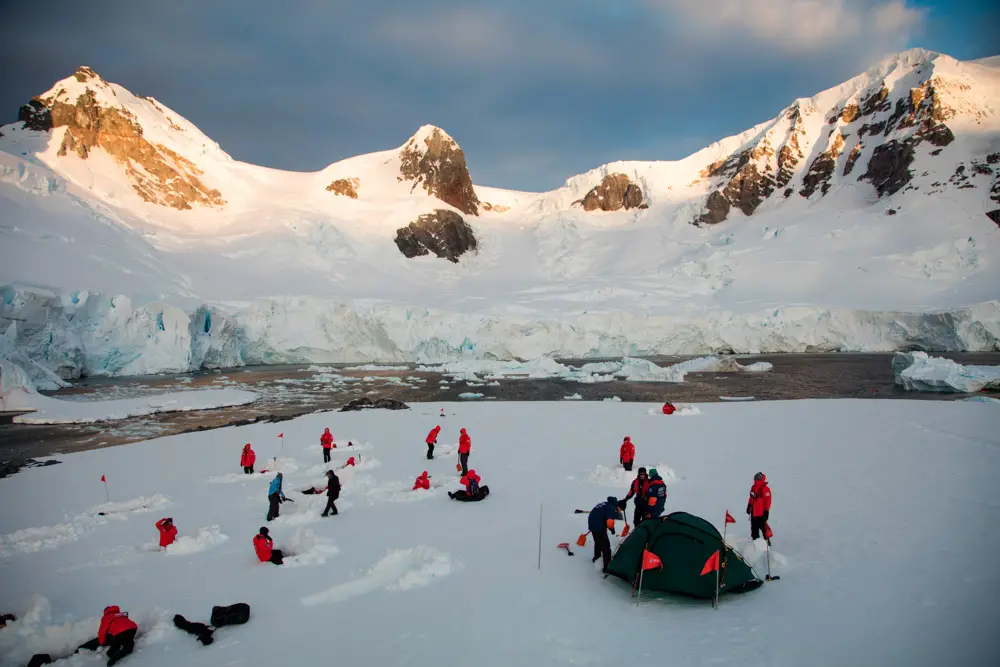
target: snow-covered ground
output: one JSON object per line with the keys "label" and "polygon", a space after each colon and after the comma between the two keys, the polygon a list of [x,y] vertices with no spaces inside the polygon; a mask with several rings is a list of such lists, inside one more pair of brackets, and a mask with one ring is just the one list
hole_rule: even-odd
{"label": "snow-covered ground", "polygon": [[[419,404],[410,410],[314,414],[278,425],[256,424],[62,456],[63,465],[28,469],[0,482],[0,574],[3,580],[2,610],[23,618],[0,632],[0,665],[23,665],[34,652],[66,650],[94,636],[103,606],[119,603],[142,627],[137,654],[121,663],[147,666],[288,664],[322,664],[334,657],[338,664],[616,665],[624,662],[787,666],[898,665],[935,667],[956,660],[974,667],[998,664],[1000,647],[994,639],[1000,571],[987,565],[1000,546],[995,487],[1000,475],[1000,412],[994,403],[806,399],[788,402],[700,404],[688,419],[656,414],[657,405],[616,402],[486,403]],[[589,558],[590,544],[571,557],[554,547],[585,532],[585,517],[572,512],[625,492],[628,476],[615,468],[623,435],[636,442],[638,465],[656,465],[668,483],[668,511],[688,510],[721,526],[726,509],[737,518],[728,539],[764,573],[763,556],[750,541],[743,509],[754,472],[766,471],[774,493],[772,569],[782,579],[742,596],[724,596],[717,612],[707,602],[650,594],[637,609],[627,583],[602,577]],[[244,442],[255,443],[260,469],[283,469],[289,502],[270,526],[277,545],[296,554],[283,567],[257,563],[250,542],[267,513],[266,488],[273,472],[243,476],[237,461]],[[339,516],[320,518],[325,498],[296,492],[322,482],[324,468],[317,440],[324,426],[360,447],[334,450],[333,467],[360,453],[361,465],[344,469]],[[173,613],[206,623],[213,605],[249,602],[253,611],[249,625],[222,629],[207,648],[171,626]],[[454,447],[461,426],[473,438],[470,462],[493,492],[479,504],[453,503],[443,492],[457,487]],[[181,532],[177,548],[156,549],[154,521],[172,515]],[[443,456],[427,462],[422,438],[439,422]],[[431,473],[432,490],[411,492],[412,480],[425,469]],[[103,665],[97,655],[81,654],[65,665]],[[541,568],[537,569],[539,508],[543,508]],[[100,476],[106,475],[112,503],[106,503]],[[283,452],[274,436],[284,431]]]}

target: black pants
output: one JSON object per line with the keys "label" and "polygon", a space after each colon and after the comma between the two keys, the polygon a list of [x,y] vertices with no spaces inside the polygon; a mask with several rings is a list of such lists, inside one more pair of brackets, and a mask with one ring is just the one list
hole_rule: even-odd
{"label": "black pants", "polygon": [[622,464],[625,470],[627,471],[631,471],[633,467],[633,461],[629,461],[625,462],[623,460]]}
{"label": "black pants", "polygon": [[433,443],[427,443],[427,453],[426,458],[429,459],[433,459],[433,455],[434,445]]}
{"label": "black pants", "polygon": [[244,466],[243,469],[245,474],[251,474],[254,472],[253,468],[253,464],[249,466]]}
{"label": "black pants", "polygon": [[765,530],[766,521],[763,516],[755,516],[751,518],[751,536],[755,541],[760,535],[764,534]]}
{"label": "black pants", "polygon": [[269,502],[269,510],[267,516],[267,521],[270,521],[279,516],[279,507],[280,501],[279,494],[275,493],[268,496]]}
{"label": "black pants", "polygon": [[337,499],[336,497],[328,496],[328,500],[325,508],[322,514],[323,517],[325,517],[329,514],[337,515],[338,511],[335,503]]}
{"label": "black pants", "polygon": [[279,565],[283,564],[283,551],[279,549],[273,549],[271,557],[270,562],[274,564]]}
{"label": "black pants", "polygon": [[453,493],[449,491],[449,497],[455,500],[466,502],[476,502],[485,499],[489,494],[489,487],[485,485],[480,487],[475,495],[471,495],[465,490],[460,490]]}
{"label": "black pants", "polygon": [[110,646],[108,652],[108,666],[113,665],[122,658],[132,653],[134,649],[134,641],[137,630],[133,628],[122,632],[112,636]]}
{"label": "black pants", "polygon": [[329,448],[323,447],[323,459],[325,463],[327,463],[331,461],[331,449]]}
{"label": "black pants", "polygon": [[644,519],[646,509],[642,504],[646,501],[643,499],[636,498],[633,519],[633,528],[638,526]]}
{"label": "black pants", "polygon": [[460,454],[460,462],[462,470],[462,476],[466,475],[468,472],[468,461],[469,453]]}
{"label": "black pants", "polygon": [[592,535],[594,539],[594,554],[592,562],[596,562],[599,558],[603,558],[603,571],[606,572],[611,560],[611,551],[609,535],[606,528],[596,531],[592,531]]}

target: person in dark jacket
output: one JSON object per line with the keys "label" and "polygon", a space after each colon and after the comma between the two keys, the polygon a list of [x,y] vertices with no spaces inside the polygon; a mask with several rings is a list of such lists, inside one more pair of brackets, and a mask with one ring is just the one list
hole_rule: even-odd
{"label": "person in dark jacket", "polygon": [[340,481],[334,471],[328,470],[326,473],[328,480],[326,488],[320,491],[326,490],[328,498],[327,504],[321,516],[326,517],[329,515],[337,515],[338,511],[335,503],[339,496],[341,489]]}
{"label": "person in dark jacket", "polygon": [[267,516],[267,521],[270,521],[279,516],[279,506],[281,501],[286,500],[282,490],[282,485],[283,475],[279,471],[276,476],[271,482],[268,489],[269,509]]}
{"label": "person in dark jacket", "polygon": [[594,555],[591,562],[596,562],[599,558],[603,558],[603,566],[602,571],[606,574],[611,560],[610,539],[608,535],[609,529],[614,535],[614,520],[622,518],[617,497],[609,496],[606,500],[596,505],[588,515],[588,528],[594,539]]}
{"label": "person in dark jacket", "polygon": [[622,501],[625,503],[634,497],[633,527],[637,527],[645,517],[649,482],[646,467],[639,467],[636,478],[632,482],[628,493]]}
{"label": "person in dark jacket", "polygon": [[664,482],[654,467],[649,470],[649,483],[647,489],[646,511],[643,518],[659,518],[662,514],[665,508],[665,503],[667,496],[667,490]]}

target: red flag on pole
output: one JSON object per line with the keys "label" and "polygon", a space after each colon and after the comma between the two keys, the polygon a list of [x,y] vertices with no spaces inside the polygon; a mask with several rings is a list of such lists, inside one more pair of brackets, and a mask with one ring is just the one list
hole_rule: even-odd
{"label": "red flag on pole", "polygon": [[725,519],[726,524],[732,523],[735,524],[735,520],[730,514],[727,509]]}
{"label": "red flag on pole", "polygon": [[710,558],[706,562],[700,574],[703,576],[704,575],[710,572],[719,570],[719,550],[716,550]]}
{"label": "red flag on pole", "polygon": [[105,475],[102,474],[100,482],[106,482],[106,478]]}
{"label": "red flag on pole", "polygon": [[770,540],[773,535],[772,531],[767,523],[765,523],[764,532],[764,536],[766,540]]}
{"label": "red flag on pole", "polygon": [[662,568],[662,561],[657,555],[645,549],[644,548],[642,559],[642,570],[645,570],[658,568]]}
{"label": "red flag on pole", "polygon": [[277,437],[282,438],[283,438],[283,432],[281,433],[279,433]]}

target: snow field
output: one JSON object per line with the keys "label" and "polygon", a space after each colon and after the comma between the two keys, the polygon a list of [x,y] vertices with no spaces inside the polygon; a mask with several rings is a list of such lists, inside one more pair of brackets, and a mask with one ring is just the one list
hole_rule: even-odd
{"label": "snow field", "polygon": [[[1000,472],[1000,439],[995,405],[960,402],[875,401],[866,399],[700,404],[698,420],[649,415],[652,404],[583,401],[461,403],[420,405],[410,410],[314,414],[279,424],[257,424],[183,435],[61,457],[60,466],[27,469],[0,482],[0,535],[63,523],[104,503],[100,474],[107,474],[112,499],[169,498],[170,506],[99,523],[68,541],[34,552],[11,549],[0,562],[9,612],[39,611],[0,633],[0,665],[23,665],[30,653],[86,641],[96,630],[97,616],[106,604],[121,604],[144,631],[131,662],[151,666],[281,663],[289,654],[305,664],[328,659],[333,646],[342,662],[393,665],[467,659],[486,667],[516,664],[619,664],[625,654],[651,660],[667,647],[677,664],[804,665],[941,665],[961,645],[963,665],[995,665],[999,650],[989,634],[1000,619],[993,599],[1000,573],[982,563],[1000,544],[993,523],[1000,504],[994,491]],[[761,569],[763,553],[751,546],[744,507],[754,471],[766,471],[774,493],[772,570],[783,579],[741,596],[724,596],[717,612],[706,602],[645,593],[637,610],[626,583],[603,578],[574,539],[586,529],[586,516],[571,513],[627,492],[628,474],[614,486],[619,445],[626,434],[637,444],[637,466],[656,466],[668,483],[667,511],[686,510],[721,525],[726,509],[737,519],[727,538]],[[236,471],[243,443],[254,443],[259,468],[279,452],[278,431],[284,431],[285,494],[294,499],[270,527],[277,546],[294,554],[282,568],[256,562],[250,539],[265,522],[267,476],[249,476],[246,484],[208,482]],[[316,483],[322,455],[311,448],[325,426],[363,438],[381,465],[367,470],[344,470],[339,516],[319,518],[325,498],[296,492]],[[454,440],[463,426],[472,438],[471,464],[492,492],[483,503],[453,503],[442,492],[459,486],[454,454],[425,459],[424,436],[440,422],[442,440]],[[174,612],[206,622],[212,605],[247,601],[254,611],[249,626],[226,630],[225,639],[206,648],[168,625]],[[157,535],[152,523],[162,515],[174,516],[182,539],[216,527],[227,538],[188,555],[142,550]],[[432,492],[406,490],[425,468],[432,476]],[[537,570],[539,505],[543,506],[542,569]],[[79,569],[76,565],[113,561],[124,547],[131,557],[117,564]],[[576,557],[554,548],[569,541]],[[409,493],[420,502],[396,502]]]}

